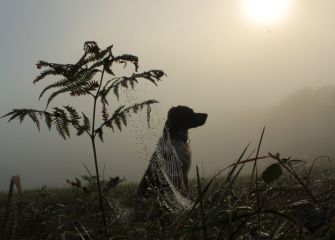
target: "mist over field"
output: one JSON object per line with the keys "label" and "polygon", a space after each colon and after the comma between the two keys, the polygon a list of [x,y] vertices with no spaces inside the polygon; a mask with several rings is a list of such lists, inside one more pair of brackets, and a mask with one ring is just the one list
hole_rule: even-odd
{"label": "mist over field", "polygon": [[[167,75],[157,87],[145,83],[138,86],[134,92],[121,93],[120,103],[114,98],[111,105],[115,108],[122,103],[128,104],[148,98],[156,98],[160,103],[153,107],[151,129],[147,128],[144,113],[134,117],[129,123],[129,128],[121,132],[105,132],[105,143],[97,145],[100,166],[105,177],[124,176],[127,181],[139,181],[144,172],[162,130],[169,108],[178,105],[185,105],[193,108],[195,112],[205,112],[209,115],[206,125],[189,131],[193,158],[190,177],[195,175],[194,169],[197,164],[208,176],[236,160],[246,145],[251,142],[250,151],[256,148],[263,126],[267,126],[260,154],[280,152],[284,156],[290,156],[309,161],[320,155],[335,157],[335,49],[335,29],[331,26],[335,19],[333,12],[335,2],[331,0],[317,1],[297,0],[287,18],[282,24],[255,26],[244,19],[237,0],[211,1],[190,0],[181,2],[176,0],[160,3],[150,0],[133,3],[122,1],[102,1],[98,4],[86,1],[58,1],[52,2],[28,1],[19,3],[6,1],[1,5],[0,16],[1,43],[0,48],[0,116],[16,108],[30,107],[44,110],[47,98],[38,99],[40,92],[49,82],[47,78],[35,86],[31,83],[39,72],[34,63],[41,59],[59,63],[74,63],[81,56],[83,43],[88,40],[97,41],[102,48],[114,43],[113,51],[117,54],[129,53],[139,57],[140,71],[151,69],[162,69]],[[53,128],[50,132],[43,126],[40,133],[30,120],[7,124],[6,119],[0,119],[0,191],[7,191],[11,175],[21,175],[23,188],[38,188],[44,185],[52,186],[66,186],[66,180],[87,174],[83,162],[93,171],[92,152],[89,139],[85,137],[77,137],[74,132],[71,139],[64,141]],[[59,97],[54,106],[72,104],[91,115],[88,97]],[[115,72],[129,71],[121,66]]]}
{"label": "mist over field", "polygon": [[[279,152],[284,156],[310,161],[319,156],[335,157],[334,142],[335,131],[334,127],[335,117],[335,87],[327,87],[315,89],[304,89],[294,93],[277,104],[271,107],[259,109],[255,108],[229,110],[223,111],[207,111],[203,108],[209,115],[206,125],[200,128],[190,130],[190,137],[193,160],[190,177],[194,177],[194,169],[197,164],[206,175],[210,175],[225,167],[237,158],[247,143],[251,142],[250,153],[257,145],[262,128],[266,125],[266,130],[261,151],[263,155],[268,152],[275,153]],[[5,159],[9,159],[1,170],[2,182],[2,189],[8,187],[6,181],[11,175],[20,174],[25,187],[39,187],[43,185],[54,186],[64,186],[66,179],[88,174],[83,166],[82,162],[90,166],[93,173],[93,165],[91,159],[91,151],[88,139],[81,139],[75,136],[69,140],[63,141],[53,130],[51,135],[45,127],[39,134],[31,123],[27,122],[20,127],[29,130],[21,131],[20,139],[8,136],[6,148],[12,149]],[[130,124],[129,129],[119,133],[109,133],[104,145],[99,144],[101,167],[105,166],[105,177],[118,176],[123,176],[130,182],[139,181],[144,172],[162,130],[165,119],[165,112],[158,107],[154,107],[152,114],[152,126],[148,130],[144,116],[134,117]],[[13,124],[9,127],[13,132],[19,124]],[[19,142],[19,146],[12,148],[13,144]]]}

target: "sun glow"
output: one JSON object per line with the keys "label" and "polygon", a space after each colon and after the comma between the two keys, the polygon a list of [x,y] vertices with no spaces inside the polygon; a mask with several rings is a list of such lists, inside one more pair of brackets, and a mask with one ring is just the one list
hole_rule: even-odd
{"label": "sun glow", "polygon": [[248,19],[258,24],[269,25],[275,24],[279,22],[284,19],[284,18],[288,13],[292,5],[292,0],[242,0],[242,5],[244,12]]}

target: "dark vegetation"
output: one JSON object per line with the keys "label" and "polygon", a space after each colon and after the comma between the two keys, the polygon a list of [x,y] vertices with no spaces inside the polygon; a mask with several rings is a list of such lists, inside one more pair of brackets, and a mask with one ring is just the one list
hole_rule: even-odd
{"label": "dark vegetation", "polygon": [[[328,163],[329,159],[325,157],[317,158],[314,163],[308,166],[302,161],[282,157],[278,154],[242,160],[244,153],[235,164],[228,166],[225,170],[210,178],[204,178],[199,176],[191,182],[193,203],[188,209],[180,209],[168,210],[157,201],[138,199],[136,195],[137,184],[122,183],[122,179],[116,178],[101,181],[108,226],[110,230],[110,239],[335,239],[335,173],[333,169],[319,167],[324,163]],[[25,191],[21,194],[15,194],[11,202],[7,203],[7,194],[0,194],[0,226],[7,226],[6,231],[2,228],[3,239],[106,239],[101,221],[98,193],[94,176],[84,176],[79,179],[68,180],[69,188],[48,190],[46,186],[38,190]],[[258,161],[269,161],[273,163],[256,178],[256,170],[250,175],[241,175],[242,168],[248,164],[253,164]],[[10,209],[8,217],[4,219],[6,208]]]}

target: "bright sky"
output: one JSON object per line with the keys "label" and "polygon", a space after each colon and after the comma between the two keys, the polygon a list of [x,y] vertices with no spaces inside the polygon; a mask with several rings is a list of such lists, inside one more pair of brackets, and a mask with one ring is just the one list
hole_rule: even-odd
{"label": "bright sky", "polygon": [[[33,86],[32,81],[38,72],[34,64],[40,59],[63,63],[70,63],[76,60],[82,52],[83,43],[88,40],[96,40],[102,48],[114,43],[114,54],[130,53],[138,56],[140,60],[140,70],[163,69],[168,76],[157,89],[148,85],[138,89],[135,100],[146,97],[158,99],[161,103],[154,111],[157,127],[147,132],[144,123],[134,123],[133,129],[140,128],[141,135],[131,130],[122,134],[110,134],[104,145],[100,145],[101,166],[106,163],[106,176],[121,175],[132,181],[139,180],[145,168],[153,146],[159,135],[168,109],[175,105],[188,105],[196,111],[209,113],[208,125],[192,131],[193,159],[193,168],[197,163],[209,173],[225,166],[239,154],[243,146],[252,137],[257,138],[263,123],[259,123],[259,127],[247,133],[237,132],[238,137],[226,136],[233,133],[224,123],[235,122],[229,112],[251,112],[277,104],[291,94],[301,89],[334,85],[335,73],[335,39],[334,16],[335,0],[292,0],[291,6],[281,13],[258,12],[263,1],[257,0],[259,5],[245,5],[248,0],[176,0],[162,1],[152,0],[130,1],[121,0],[91,1],[76,0],[40,1],[1,1],[0,16],[0,114],[2,115],[15,108],[27,107],[44,108],[44,101],[38,102],[38,96],[44,84]],[[85,174],[82,162],[92,166],[88,139],[74,137],[65,143],[53,130],[50,134],[44,127],[40,134],[28,120],[21,126],[17,123],[7,124],[5,120],[0,120],[1,133],[0,190],[6,188],[11,175],[20,174],[25,187],[48,185],[55,186],[64,185],[65,179]],[[75,99],[77,105],[86,109],[87,98]],[[58,100],[59,105],[68,104],[69,98]],[[262,21],[278,14],[278,20]],[[212,138],[216,143],[208,145]],[[213,157],[207,158],[211,152]]]}

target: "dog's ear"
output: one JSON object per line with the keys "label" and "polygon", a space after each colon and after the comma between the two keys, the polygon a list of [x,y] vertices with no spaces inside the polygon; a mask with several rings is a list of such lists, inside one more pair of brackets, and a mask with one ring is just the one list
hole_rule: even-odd
{"label": "dog's ear", "polygon": [[166,122],[168,126],[170,126],[177,125],[175,124],[179,121],[177,121],[178,109],[177,111],[178,107],[173,107],[171,108],[170,108],[169,112],[168,110],[167,120]]}

